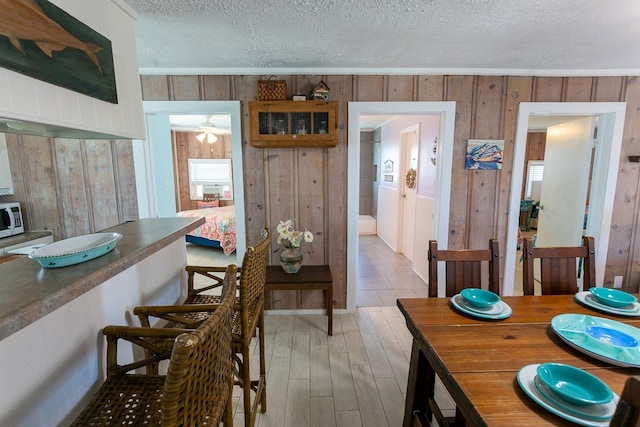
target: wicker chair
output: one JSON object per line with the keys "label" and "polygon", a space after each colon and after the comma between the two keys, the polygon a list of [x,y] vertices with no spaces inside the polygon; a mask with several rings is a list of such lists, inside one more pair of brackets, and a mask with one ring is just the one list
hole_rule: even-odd
{"label": "wicker chair", "polygon": [[[195,330],[163,328],[108,326],[102,330],[107,339],[107,378],[93,398],[74,422],[73,426],[128,425],[195,426],[201,425],[218,426],[223,417],[225,426],[232,426],[233,420],[231,399],[233,378],[233,364],[230,357],[232,321],[237,269],[234,264],[227,267],[223,287],[222,301],[217,310]],[[119,338],[144,348],[147,358],[123,365],[119,364],[117,347]],[[144,375],[131,372],[167,358],[169,362],[167,375]],[[172,350],[156,344],[159,339],[172,340]]]}
{"label": "wicker chair", "polygon": [[523,239],[523,295],[534,295],[534,259],[540,259],[540,278],[542,294],[575,294],[578,290],[577,274],[578,266],[577,259],[582,259],[583,289],[588,289],[595,286],[595,245],[593,237],[584,236],[582,246],[560,247],[534,247],[532,239],[528,238]]}
{"label": "wicker chair", "polygon": [[[239,270],[239,294],[236,299],[232,339],[232,358],[235,362],[234,371],[239,386],[243,389],[243,401],[246,427],[254,425],[259,403],[262,413],[266,412],[267,407],[266,396],[266,374],[264,340],[264,286],[266,278],[266,268],[270,240],[268,226],[262,230],[260,242],[254,246],[248,247]],[[182,306],[154,306],[136,307],[134,311],[143,326],[149,326],[152,317],[166,320],[168,327],[194,328],[198,326],[217,306],[221,297],[202,293],[217,287],[220,279],[215,276],[220,272],[220,267],[208,267],[188,266],[188,295]],[[260,356],[260,371],[258,380],[252,380],[250,374],[250,342],[259,329],[258,340]],[[198,274],[213,280],[213,284],[196,288],[194,277]],[[255,396],[252,402],[251,393],[253,389]],[[198,310],[188,309],[196,306]]]}

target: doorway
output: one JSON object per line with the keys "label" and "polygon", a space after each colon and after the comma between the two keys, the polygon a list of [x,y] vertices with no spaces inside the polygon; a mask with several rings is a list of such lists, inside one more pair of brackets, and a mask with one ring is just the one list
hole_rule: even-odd
{"label": "doorway", "polygon": [[[360,115],[440,115],[440,134],[437,140],[437,148],[434,152],[436,165],[435,205],[438,207],[426,218],[433,219],[429,225],[433,225],[433,236],[445,245],[448,243],[447,234],[449,215],[449,208],[455,112],[455,102],[350,102],[348,116],[349,126],[348,137],[351,142],[348,146],[348,187],[347,230],[347,311],[353,311],[356,306],[356,301],[359,236],[358,238],[360,162]],[[396,185],[395,193],[398,193]]]}
{"label": "doorway", "polygon": [[[590,196],[590,209],[585,233],[596,238],[596,283],[601,286],[604,279],[613,201],[617,176],[625,113],[627,103],[522,103],[519,107],[514,153],[513,171],[523,171],[529,121],[541,116],[567,116],[567,120],[572,116],[598,116],[598,141],[595,146]],[[522,183],[524,174],[515,173],[512,180],[506,249],[503,291],[504,295],[513,295],[515,267],[518,261],[516,255]]]}
{"label": "doorway", "polygon": [[151,217],[149,218],[175,216],[176,210],[174,180],[174,168],[170,133],[169,116],[175,114],[202,114],[209,115],[226,114],[230,116],[231,124],[233,186],[233,192],[235,201],[236,231],[236,251],[237,259],[242,259],[246,250],[246,241],[243,172],[240,101],[143,101],[143,107],[147,132],[147,140],[134,140],[134,159],[140,218]]}

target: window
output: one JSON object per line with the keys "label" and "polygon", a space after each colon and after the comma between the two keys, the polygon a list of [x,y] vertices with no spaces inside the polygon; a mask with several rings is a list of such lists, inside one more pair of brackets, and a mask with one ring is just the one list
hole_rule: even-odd
{"label": "window", "polygon": [[233,200],[233,185],[231,159],[188,159],[189,176],[190,186],[190,196],[191,200],[202,200],[204,193],[217,195],[221,200]]}
{"label": "window", "polygon": [[540,191],[543,178],[544,162],[543,160],[532,160],[528,162],[527,173],[526,185],[525,198],[527,199],[540,200]]}

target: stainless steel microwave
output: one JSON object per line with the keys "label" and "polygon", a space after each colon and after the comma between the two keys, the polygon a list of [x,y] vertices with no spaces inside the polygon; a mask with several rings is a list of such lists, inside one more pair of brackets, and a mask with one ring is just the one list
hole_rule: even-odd
{"label": "stainless steel microwave", "polygon": [[24,227],[20,204],[18,203],[0,203],[0,238],[6,237],[18,234],[24,233]]}

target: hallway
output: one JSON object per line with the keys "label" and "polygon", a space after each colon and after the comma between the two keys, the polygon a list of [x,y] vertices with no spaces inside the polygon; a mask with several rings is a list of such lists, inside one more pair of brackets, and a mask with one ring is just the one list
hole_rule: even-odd
{"label": "hallway", "polygon": [[357,289],[356,306],[361,307],[372,307],[395,306],[398,298],[428,297],[428,289],[426,283],[412,270],[410,261],[404,255],[394,253],[377,235],[359,235]]}

